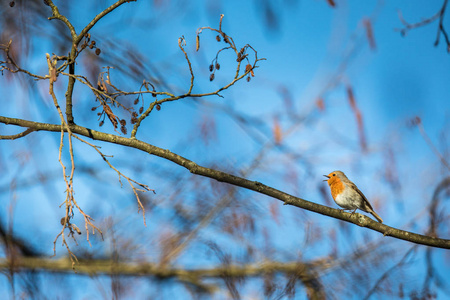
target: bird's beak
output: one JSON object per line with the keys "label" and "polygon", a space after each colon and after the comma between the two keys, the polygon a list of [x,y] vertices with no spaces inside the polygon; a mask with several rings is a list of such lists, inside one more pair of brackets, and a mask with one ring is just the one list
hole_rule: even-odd
{"label": "bird's beak", "polygon": [[322,181],[326,181],[331,177],[327,175],[322,175],[327,178],[329,178]]}

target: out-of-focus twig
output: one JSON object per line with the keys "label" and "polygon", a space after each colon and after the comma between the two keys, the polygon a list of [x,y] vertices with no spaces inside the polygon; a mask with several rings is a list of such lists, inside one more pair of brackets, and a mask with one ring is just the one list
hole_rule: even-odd
{"label": "out-of-focus twig", "polygon": [[436,148],[426,132],[422,123],[422,121],[420,117],[415,117],[412,121],[413,125],[416,125],[419,129],[419,131],[422,136],[427,144],[433,152],[438,158],[445,167],[450,171],[450,165],[446,160],[440,153],[438,149]]}
{"label": "out-of-focus twig", "polygon": [[410,23],[405,20],[402,15],[401,11],[398,11],[399,18],[405,28],[397,29],[395,30],[399,31],[404,36],[410,30],[421,27],[425,26],[432,23],[437,20],[439,20],[439,24],[438,26],[436,39],[434,43],[434,47],[438,45],[440,41],[440,34],[443,33],[447,46],[447,52],[450,52],[450,40],[443,23],[444,18],[448,2],[448,0],[444,0],[442,5],[436,14],[419,22],[414,23]]}
{"label": "out-of-focus twig", "polygon": [[411,254],[415,251],[418,246],[419,245],[415,245],[409,249],[403,256],[400,260],[385,272],[383,274],[375,283],[364,298],[365,299],[369,299],[377,290],[382,282],[387,278],[399,267],[404,264]]}

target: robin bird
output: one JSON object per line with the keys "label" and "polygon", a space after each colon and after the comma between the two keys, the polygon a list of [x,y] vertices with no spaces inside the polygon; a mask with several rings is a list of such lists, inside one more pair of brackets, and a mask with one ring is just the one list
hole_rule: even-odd
{"label": "robin bird", "polygon": [[358,209],[371,214],[381,223],[383,222],[382,218],[375,212],[365,196],[357,187],[354,183],[350,181],[342,171],[334,171],[329,174],[324,176],[329,178],[323,181],[326,181],[330,187],[331,193],[334,200],[339,206],[347,210],[353,210],[352,214]]}

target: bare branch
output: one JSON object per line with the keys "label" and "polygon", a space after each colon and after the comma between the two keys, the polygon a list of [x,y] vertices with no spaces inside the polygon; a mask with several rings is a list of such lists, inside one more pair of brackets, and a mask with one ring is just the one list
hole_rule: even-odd
{"label": "bare branch", "polygon": [[[183,157],[168,150],[163,149],[139,140],[135,138],[128,138],[97,131],[73,124],[70,128],[72,132],[95,140],[99,140],[137,149],[148,153],[171,161],[189,170],[191,173],[214,179],[220,182],[224,182],[263,194],[279,200],[285,204],[294,206],[317,213],[338,219],[377,231],[385,235],[419,244],[441,248],[450,249],[450,240],[427,236],[398,229],[377,222],[363,215],[357,213],[351,214],[340,210],[325,206],[296,197],[256,181],[252,181],[244,178],[210,168],[203,167]],[[0,123],[9,124],[32,128],[38,131],[43,130],[57,132],[61,131],[61,125],[35,122],[31,121],[11,118],[0,116]]]}
{"label": "bare branch", "polygon": [[179,47],[184,54],[189,67],[190,75],[191,73],[190,85],[189,89],[187,93],[188,94],[190,94],[193,88],[194,84],[194,74],[193,72],[191,63],[187,54],[183,46],[186,45],[186,41],[185,41],[184,37],[180,37],[182,38],[179,38],[178,43]]}
{"label": "bare branch", "polygon": [[29,128],[24,131],[20,133],[13,135],[0,135],[0,140],[14,140],[25,136],[34,131],[34,129],[31,129]]}
{"label": "bare branch", "polygon": [[68,28],[71,34],[72,39],[73,41],[76,37],[76,32],[74,27],[64,15],[61,15],[59,11],[57,6],[54,4],[52,0],[46,0],[46,3],[51,7],[52,11],[52,16],[47,19],[50,19],[48,20],[57,19],[63,22]]}
{"label": "bare branch", "polygon": [[[101,156],[106,163],[107,163],[109,167],[115,171],[116,171],[119,176],[119,182],[121,183],[121,179],[120,177],[124,177],[128,182],[135,196],[138,203],[138,213],[141,209],[143,214],[144,225],[146,226],[145,209],[139,197],[138,192],[142,192],[151,191],[155,194],[155,190],[149,188],[148,185],[143,184],[136,181],[126,176],[112,165],[106,157],[99,149],[99,147],[92,144],[86,141],[75,135],[74,136],[75,138],[88,145],[95,149]],[[143,188],[143,189],[136,188],[134,185],[135,184]]]}
{"label": "bare branch", "polygon": [[87,25],[86,26],[74,40],[74,43],[77,44],[79,43],[86,33],[88,33],[90,30],[98,21],[111,12],[115,9],[123,4],[131,2],[135,2],[138,0],[120,0],[118,1],[107,8],[94,17],[94,19]]}
{"label": "bare branch", "polygon": [[449,0],[444,0],[443,5],[436,14],[419,22],[414,23],[410,23],[405,20],[402,15],[401,11],[398,11],[399,18],[405,28],[395,30],[400,31],[401,35],[404,36],[410,30],[428,25],[439,19],[439,24],[438,26],[436,39],[433,46],[438,46],[440,39],[440,34],[443,34],[446,41],[447,47],[447,52],[450,52],[450,40],[443,24],[446,8]]}
{"label": "bare branch", "polygon": [[0,71],[3,75],[3,71],[6,70],[12,73],[17,73],[19,72],[24,73],[37,80],[40,80],[49,78],[49,76],[40,76],[32,73],[26,70],[21,68],[16,62],[14,58],[11,56],[10,51],[12,40],[11,40],[6,44],[0,44],[0,50],[6,53],[6,60],[4,61],[0,61]]}

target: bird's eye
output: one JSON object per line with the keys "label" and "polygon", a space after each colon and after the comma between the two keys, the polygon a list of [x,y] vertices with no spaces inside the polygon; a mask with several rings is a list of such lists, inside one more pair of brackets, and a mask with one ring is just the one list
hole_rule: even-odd
{"label": "bird's eye", "polygon": [[336,176],[335,172],[333,175],[334,176]]}

